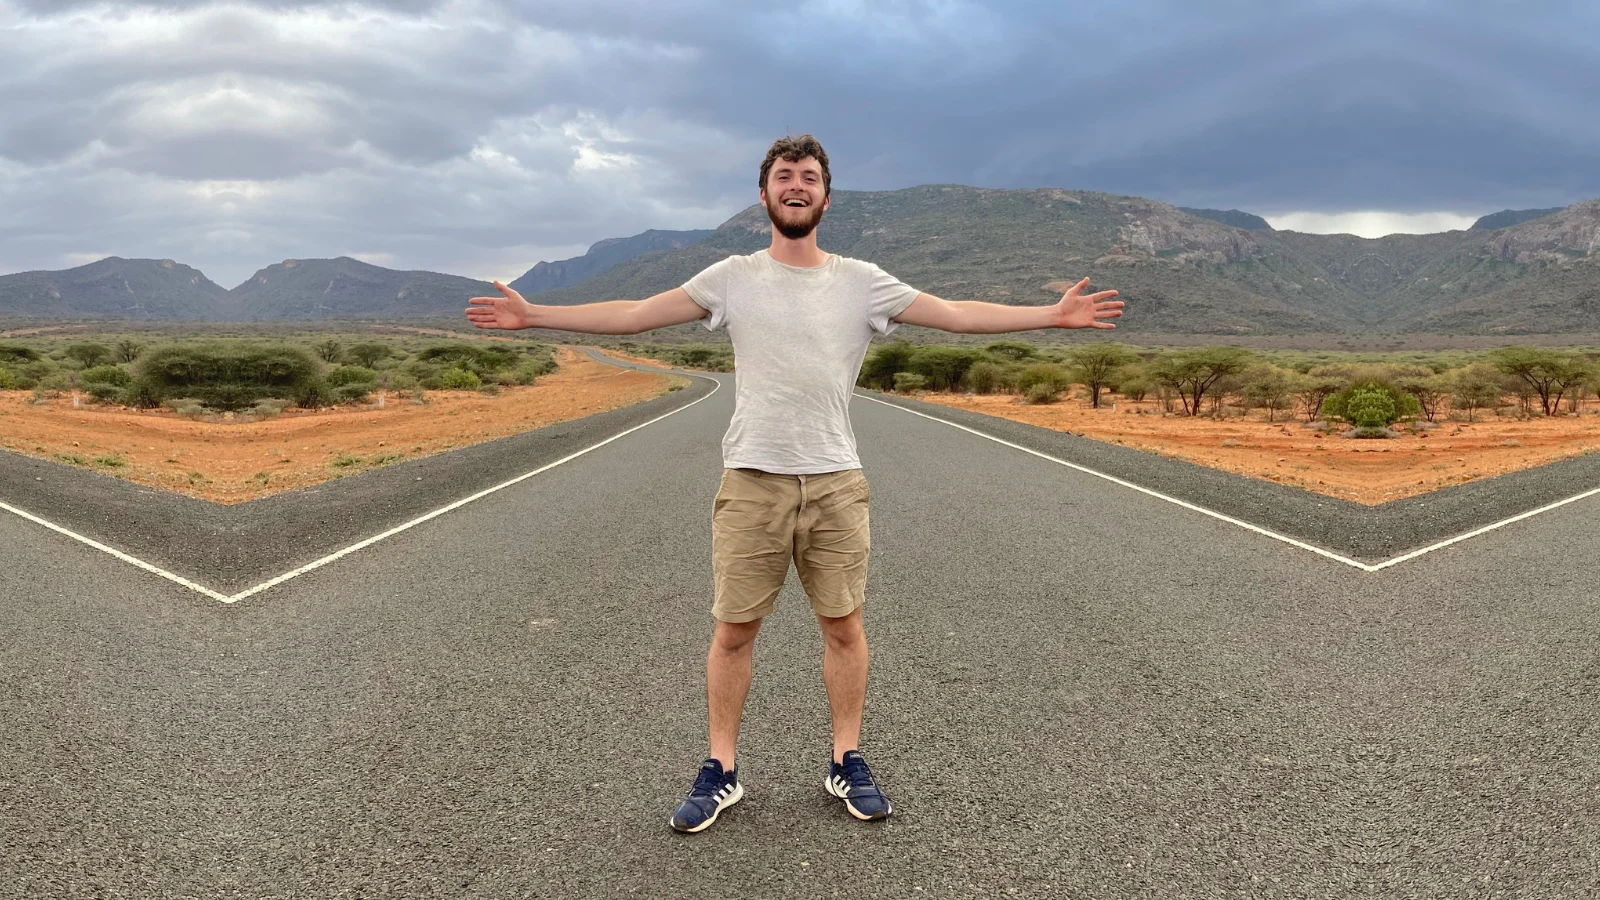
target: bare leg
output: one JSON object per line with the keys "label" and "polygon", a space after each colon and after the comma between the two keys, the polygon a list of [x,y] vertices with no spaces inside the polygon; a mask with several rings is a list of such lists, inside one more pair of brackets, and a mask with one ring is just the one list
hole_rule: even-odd
{"label": "bare leg", "polygon": [[848,615],[834,618],[818,616],[824,639],[823,675],[831,707],[834,748],[834,762],[842,762],[842,756],[846,751],[858,749],[868,674],[869,654],[863,626],[862,611],[859,607]]}
{"label": "bare leg", "polygon": [[760,619],[745,624],[717,621],[707,661],[707,691],[711,756],[719,760],[726,771],[735,765],[737,739],[744,705],[752,679],[753,642],[761,624]]}

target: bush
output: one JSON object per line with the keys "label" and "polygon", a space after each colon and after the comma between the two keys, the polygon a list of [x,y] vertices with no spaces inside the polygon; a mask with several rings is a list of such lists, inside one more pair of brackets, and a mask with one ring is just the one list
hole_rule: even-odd
{"label": "bush", "polygon": [[1420,405],[1415,397],[1387,384],[1369,379],[1327,398],[1323,405],[1323,411],[1328,416],[1342,419],[1361,429],[1383,429],[1402,418],[1415,416],[1421,413]]}
{"label": "bush", "polygon": [[252,410],[255,415],[265,418],[279,415],[290,405],[290,401],[280,398],[266,398],[256,402]]}
{"label": "bush", "polygon": [[363,382],[354,382],[345,384],[329,386],[329,400],[331,404],[346,403],[356,403],[365,401],[374,387],[373,383]]}
{"label": "bush", "polygon": [[296,388],[293,398],[299,408],[314,409],[328,406],[332,402],[330,388],[319,378],[304,381]]}
{"label": "bush", "polygon": [[906,393],[925,389],[927,385],[927,380],[925,376],[919,374],[907,372],[898,372],[893,376],[894,390],[899,393]]}
{"label": "bush", "polygon": [[370,387],[376,385],[379,377],[377,372],[369,368],[355,365],[339,366],[325,376],[325,380],[329,386],[338,387],[355,384],[364,384]]}
{"label": "bush", "polygon": [[169,396],[192,397],[215,409],[231,411],[248,408],[264,397],[298,397],[305,392],[307,384],[317,380],[318,362],[302,349],[291,346],[256,346],[223,343],[169,346],[142,355],[139,365],[140,393],[156,403]]}
{"label": "bush", "polygon": [[1364,388],[1353,391],[1345,405],[1345,416],[1358,428],[1379,428],[1393,423],[1397,417],[1395,400],[1387,393],[1377,389]]}
{"label": "bush", "polygon": [[88,385],[99,383],[120,387],[124,387],[132,383],[134,377],[125,370],[116,365],[101,365],[84,370],[80,375],[81,381]]}
{"label": "bush", "polygon": [[440,388],[448,390],[476,390],[482,387],[482,381],[476,373],[462,368],[451,368],[442,373],[440,377]]}
{"label": "bush", "polygon": [[0,366],[0,390],[15,390],[21,388],[20,379],[10,369],[4,366]]}
{"label": "bush", "polygon": [[[1065,368],[1056,363],[1037,363],[1024,367],[1016,379],[1017,389],[1026,395],[1030,393],[1035,386],[1047,385],[1053,395],[1069,389],[1073,382],[1071,376]],[[1054,402],[1054,398],[1049,401],[1029,401],[1032,402]]]}
{"label": "bush", "polygon": [[1031,404],[1051,404],[1058,401],[1060,390],[1048,381],[1038,381],[1025,389],[1024,396],[1027,402]]}
{"label": "bush", "polygon": [[976,363],[969,368],[966,374],[966,381],[969,388],[979,394],[992,394],[1000,388],[1003,382],[1004,373],[1001,367],[995,363],[986,361]]}
{"label": "bush", "polygon": [[108,403],[116,403],[120,404],[126,402],[126,389],[116,384],[107,382],[90,382],[85,385],[85,389],[97,402]]}
{"label": "bush", "polygon": [[867,356],[857,382],[859,386],[881,390],[890,390],[894,388],[894,380],[897,373],[908,370],[912,346],[903,340],[877,346]]}

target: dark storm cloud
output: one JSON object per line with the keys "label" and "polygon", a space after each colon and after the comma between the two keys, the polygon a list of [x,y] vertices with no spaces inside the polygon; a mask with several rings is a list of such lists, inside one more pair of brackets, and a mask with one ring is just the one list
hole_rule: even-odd
{"label": "dark storm cloud", "polygon": [[363,3],[0,3],[0,271],[56,267],[97,252],[181,258],[229,285],[281,257],[361,254],[381,264],[510,277],[540,259],[576,253],[593,240],[655,228],[710,227],[754,200],[756,170],[765,145],[784,132],[814,131],[829,148],[837,187],[881,190],[931,182],[1094,189],[1259,212],[1456,211],[1559,205],[1600,195],[1600,114],[1590,86],[1600,82],[1600,53],[1589,39],[1600,17],[1584,4],[1141,2],[1099,5],[943,0],[820,0],[774,5],[718,0],[572,0]]}

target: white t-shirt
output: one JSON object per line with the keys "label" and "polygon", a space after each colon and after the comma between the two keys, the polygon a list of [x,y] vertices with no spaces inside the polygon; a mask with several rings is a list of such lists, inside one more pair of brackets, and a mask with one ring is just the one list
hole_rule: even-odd
{"label": "white t-shirt", "polygon": [[722,445],[725,466],[785,474],[811,474],[861,468],[847,407],[873,333],[888,334],[899,325],[889,320],[909,307],[919,293],[873,264],[832,254],[821,267],[796,267],[774,260],[765,249],[746,256],[732,256],[707,267],[682,286],[691,298],[711,314],[702,320],[708,330],[728,329],[735,351],[736,408]]}

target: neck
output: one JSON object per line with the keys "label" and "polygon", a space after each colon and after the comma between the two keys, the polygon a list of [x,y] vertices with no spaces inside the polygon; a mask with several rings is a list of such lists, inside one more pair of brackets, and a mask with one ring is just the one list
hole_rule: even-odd
{"label": "neck", "polygon": [[823,265],[827,260],[828,254],[818,248],[815,229],[803,239],[788,239],[775,226],[772,230],[772,241],[769,247],[769,255],[774,259],[785,264],[800,267],[815,267]]}

